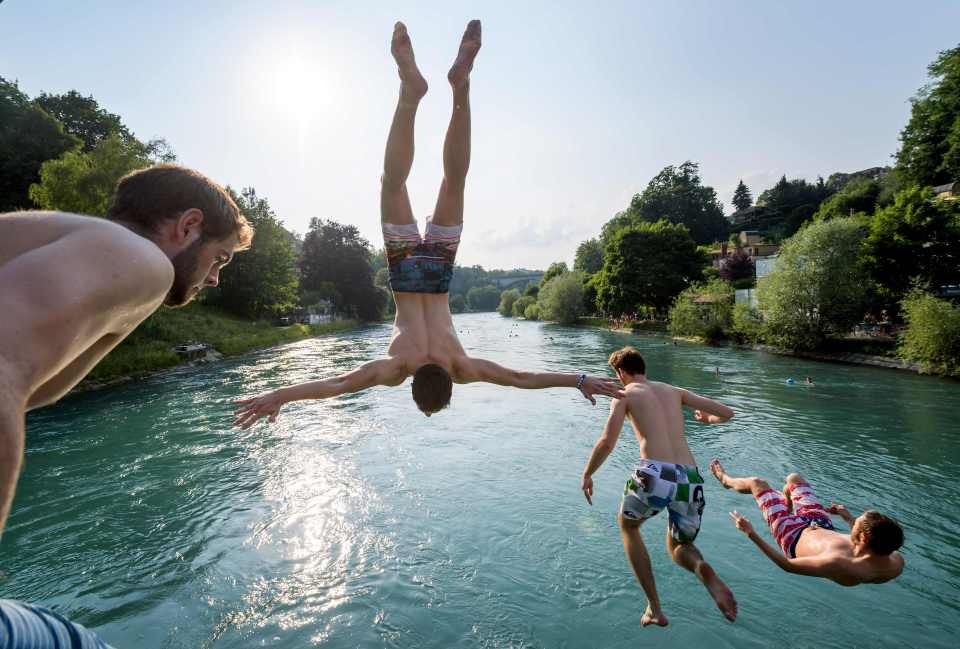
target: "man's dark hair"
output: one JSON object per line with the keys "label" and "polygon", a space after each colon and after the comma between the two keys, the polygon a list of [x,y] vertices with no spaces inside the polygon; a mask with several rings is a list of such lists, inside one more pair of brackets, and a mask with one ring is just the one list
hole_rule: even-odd
{"label": "man's dark hair", "polygon": [[107,214],[108,219],[122,221],[140,226],[145,232],[155,232],[159,223],[177,217],[185,211],[194,208],[199,209],[203,214],[202,230],[204,239],[222,240],[235,233],[238,238],[238,250],[249,248],[253,235],[252,228],[228,193],[219,185],[199,172],[174,164],[161,164],[132,172],[120,179]]}
{"label": "man's dark hair", "polygon": [[888,555],[897,550],[902,546],[904,539],[903,529],[897,521],[876,511],[868,511],[863,514],[862,529],[867,547],[874,553],[880,555]]}
{"label": "man's dark hair", "polygon": [[638,350],[631,346],[627,346],[612,353],[609,358],[609,364],[616,370],[621,369],[628,374],[635,375],[645,375],[645,362],[642,356]]}
{"label": "man's dark hair", "polygon": [[419,409],[428,416],[444,408],[449,404],[452,392],[452,378],[446,370],[439,365],[431,363],[420,366],[413,375],[412,390],[414,400],[417,404]]}

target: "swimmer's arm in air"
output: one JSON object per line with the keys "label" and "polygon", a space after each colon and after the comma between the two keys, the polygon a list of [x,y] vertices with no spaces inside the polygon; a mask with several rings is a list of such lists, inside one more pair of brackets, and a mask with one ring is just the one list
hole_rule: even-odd
{"label": "swimmer's arm in air", "polygon": [[852,528],[856,518],[850,514],[850,513],[844,505],[833,502],[830,505],[827,509],[829,513],[840,517]]}
{"label": "swimmer's arm in air", "polygon": [[239,426],[244,429],[248,428],[262,417],[267,417],[270,423],[275,422],[283,405],[292,401],[329,398],[348,393],[357,392],[376,385],[399,385],[406,377],[403,360],[396,358],[386,358],[368,362],[352,371],[336,377],[293,385],[264,393],[255,397],[234,401],[239,407],[235,410],[233,426]]}
{"label": "swimmer's arm in air", "polygon": [[769,559],[784,571],[794,574],[832,579],[838,577],[847,576],[849,572],[848,564],[830,556],[822,556],[789,558],[773,547],[757,534],[749,520],[736,511],[729,513],[734,520],[738,529],[742,531]]}
{"label": "swimmer's arm in air", "polygon": [[137,241],[115,236],[108,228],[93,228],[71,234],[18,256],[0,267],[0,410],[0,533],[8,515],[22,459],[24,443],[24,414],[26,410],[50,403],[78,382],[101,357],[122,339],[126,329],[117,327],[116,313],[127,313],[129,319],[144,318],[159,306],[173,281],[173,267],[160,250],[147,240]]}
{"label": "swimmer's arm in air", "polygon": [[592,505],[593,485],[592,476],[601,466],[615,447],[624,423],[627,408],[625,399],[611,399],[610,412],[602,434],[596,443],[583,473],[581,488],[589,504]]}
{"label": "swimmer's arm in air", "polygon": [[[458,383],[486,382],[498,385],[528,389],[541,389],[559,387],[577,388],[579,374],[570,373],[529,372],[510,369],[488,360],[475,358],[469,358],[457,362]],[[586,376],[579,388],[584,397],[595,404],[594,395],[599,394],[617,398],[624,396],[620,382],[616,379],[605,377]]]}
{"label": "swimmer's arm in air", "polygon": [[734,416],[734,411],[730,408],[718,402],[685,389],[679,388],[683,405],[688,407],[694,409],[694,415],[697,420],[703,423],[713,424],[726,422]]}

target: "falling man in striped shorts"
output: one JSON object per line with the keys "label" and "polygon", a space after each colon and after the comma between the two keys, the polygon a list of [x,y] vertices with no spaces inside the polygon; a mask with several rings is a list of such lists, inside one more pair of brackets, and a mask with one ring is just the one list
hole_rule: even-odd
{"label": "falling man in striped shorts", "polygon": [[[755,532],[751,523],[737,511],[731,512],[737,527],[753,541],[767,557],[785,571],[796,574],[826,578],[844,586],[853,586],[864,583],[883,583],[896,577],[903,571],[904,559],[897,550],[902,546],[904,535],[901,526],[893,519],[875,511],[867,511],[855,518],[840,504],[832,503],[828,509],[822,506],[809,483],[797,473],[788,474],[783,492],[775,490],[765,481],[757,477],[733,477],[726,473],[719,460],[713,459],[709,468],[725,488],[753,495],[782,553],[778,552]],[[837,531],[831,521],[831,513],[841,517],[851,529],[849,535]]]}

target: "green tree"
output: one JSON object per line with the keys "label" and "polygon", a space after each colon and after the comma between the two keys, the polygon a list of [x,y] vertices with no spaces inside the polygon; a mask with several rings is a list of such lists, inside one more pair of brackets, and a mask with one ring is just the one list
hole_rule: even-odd
{"label": "green tree", "polygon": [[18,87],[17,82],[9,82],[0,76],[0,212],[32,207],[29,197],[29,187],[40,180],[40,171],[42,164],[80,146],[80,140],[64,131],[63,126],[39,106],[33,103]]}
{"label": "green tree", "polygon": [[537,302],[539,318],[564,324],[574,324],[585,311],[583,297],[583,279],[580,273],[574,272],[569,272],[553,276],[541,289]]}
{"label": "green tree", "polygon": [[866,276],[859,258],[860,247],[864,237],[860,222],[848,216],[830,220],[811,223],[785,242],[778,257],[774,271],[758,283],[758,300],[764,323],[764,337],[774,344],[791,349],[815,349],[830,335],[845,334],[862,317],[866,294]]}
{"label": "green tree", "polygon": [[882,189],[882,185],[880,181],[869,178],[857,178],[850,181],[839,191],[822,202],[814,216],[815,220],[821,220],[844,216],[848,216],[852,213],[867,214],[872,214],[877,205]]}
{"label": "green tree", "polygon": [[713,188],[702,185],[697,162],[687,161],[678,167],[668,166],[652,179],[642,194],[634,196],[628,211],[639,221],[652,223],[664,219],[672,223],[685,225],[694,241],[700,244],[706,244],[726,238],[728,225],[723,213],[723,208]]}
{"label": "green tree", "polygon": [[512,309],[512,316],[516,318],[525,317],[526,310],[532,305],[537,304],[537,298],[529,296],[522,296],[514,302]]}
{"label": "green tree", "polygon": [[524,296],[529,296],[537,299],[539,292],[539,285],[535,283],[529,283],[526,287],[523,293]]}
{"label": "green tree", "polygon": [[100,216],[105,215],[119,179],[131,171],[148,166],[150,162],[138,147],[130,147],[118,134],[112,134],[103,139],[89,152],[73,150],[67,152],[57,159],[44,162],[40,171],[40,182],[30,186],[29,197],[35,204],[44,209],[67,211]]}
{"label": "green tree", "polygon": [[906,332],[901,336],[897,354],[906,361],[919,364],[923,372],[956,376],[960,376],[960,305],[936,297],[919,289],[912,289],[902,301],[902,311],[908,326]]}
{"label": "green tree", "polygon": [[499,304],[497,310],[503,316],[510,317],[512,314],[513,305],[521,296],[520,290],[515,289],[509,289],[501,293]]}
{"label": "green tree", "polygon": [[709,282],[695,284],[683,291],[675,300],[669,311],[669,329],[672,335],[701,337],[711,341],[719,340],[725,337],[725,332],[731,329],[734,300],[734,289],[730,283],[722,280],[713,280]]}
{"label": "green tree", "polygon": [[500,297],[500,291],[496,286],[490,285],[473,287],[466,293],[466,301],[472,311],[476,311],[483,312],[496,310]]}
{"label": "green tree", "polygon": [[527,306],[523,314],[523,317],[528,320],[540,320],[539,311],[539,307],[538,303],[533,303]]}
{"label": "green tree", "polygon": [[219,287],[207,295],[206,300],[236,314],[250,318],[259,318],[276,316],[295,307],[298,299],[299,279],[295,256],[289,236],[270,207],[267,200],[258,196],[253,187],[244,189],[239,196],[232,189],[228,189],[241,211],[254,228],[255,234],[251,249],[236,257],[223,273]]}
{"label": "green tree", "polygon": [[592,238],[579,244],[575,254],[574,270],[582,273],[586,275],[591,275],[597,272],[602,268],[603,262],[603,248],[601,243],[598,239]]}
{"label": "green tree", "polygon": [[897,154],[897,166],[906,181],[922,186],[942,184],[960,179],[960,46],[941,52],[936,60],[928,66],[930,80],[911,101],[911,118],[900,135],[901,147]]}
{"label": "green tree", "polygon": [[466,300],[463,295],[459,294],[449,296],[449,302],[451,313],[464,313],[467,309]]}
{"label": "green tree", "polygon": [[702,278],[707,259],[690,236],[686,226],[660,221],[656,223],[644,223],[617,231],[605,250],[603,268],[592,280],[596,287],[596,302],[601,311],[611,314],[633,313],[646,305],[661,310],[667,308],[681,291]]}
{"label": "green tree", "polygon": [[825,182],[820,177],[816,183],[810,183],[802,179],[788,180],[784,174],[775,186],[761,193],[757,200],[757,206],[762,208],[762,218],[765,224],[764,230],[782,238],[790,237],[807,221],[811,219],[821,204],[831,193]]}
{"label": "green tree", "polygon": [[303,251],[299,263],[302,277],[301,284],[306,291],[328,291],[338,312],[367,321],[379,320],[383,315],[385,294],[374,285],[370,245],[355,226],[313,218],[303,243]]}
{"label": "green tree", "polygon": [[66,132],[79,137],[83,142],[83,151],[91,151],[103,140],[114,133],[130,145],[139,144],[128,129],[122,122],[119,116],[102,109],[92,96],[84,97],[74,89],[64,94],[53,94],[41,93],[33,101],[62,124]]}
{"label": "green tree", "polygon": [[870,222],[869,233],[864,243],[864,257],[867,269],[877,286],[881,306],[892,309],[910,289],[913,281],[918,280],[935,288],[952,284],[960,284],[960,202],[933,200],[930,190],[913,187],[897,194],[892,205],[877,210]]}
{"label": "green tree", "polygon": [[751,206],[753,202],[752,196],[748,188],[741,179],[739,182],[732,199],[732,203],[736,210],[739,211],[745,210]]}
{"label": "green tree", "polygon": [[569,268],[565,262],[553,262],[541,278],[539,286],[541,290],[552,278],[569,272]]}

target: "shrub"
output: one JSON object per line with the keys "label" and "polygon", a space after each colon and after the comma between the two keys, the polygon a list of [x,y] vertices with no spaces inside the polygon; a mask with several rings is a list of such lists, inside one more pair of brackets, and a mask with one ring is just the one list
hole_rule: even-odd
{"label": "shrub", "polygon": [[512,315],[516,318],[525,317],[525,312],[528,307],[533,304],[536,304],[537,299],[531,296],[524,295],[515,301],[512,308]]}
{"label": "shrub", "polygon": [[539,320],[539,305],[535,303],[528,305],[524,312],[524,318],[528,320]]}
{"label": "shrub", "polygon": [[908,327],[900,339],[898,354],[902,359],[919,364],[923,372],[954,376],[960,376],[960,306],[943,299],[939,299],[919,289],[913,289],[901,302],[902,311]]}
{"label": "shrub", "polygon": [[500,293],[500,301],[497,310],[502,316],[510,317],[513,313],[512,312],[513,305],[521,296],[520,291],[516,289],[510,289]]}
{"label": "shrub", "polygon": [[731,326],[734,297],[733,287],[727,282],[722,280],[713,280],[706,283],[696,284],[685,290],[676,298],[669,312],[669,330],[672,335],[701,337],[711,341],[722,339],[726,330]]}
{"label": "shrub", "polygon": [[732,313],[732,322],[730,331],[735,339],[739,342],[756,343],[762,341],[762,332],[763,324],[759,312],[753,309],[747,304],[735,304]]}
{"label": "shrub", "polygon": [[583,298],[584,294],[581,274],[577,272],[568,272],[554,277],[541,287],[538,299],[539,311],[539,317],[545,320],[558,322],[562,324],[571,324],[576,323],[578,319],[585,311]]}

